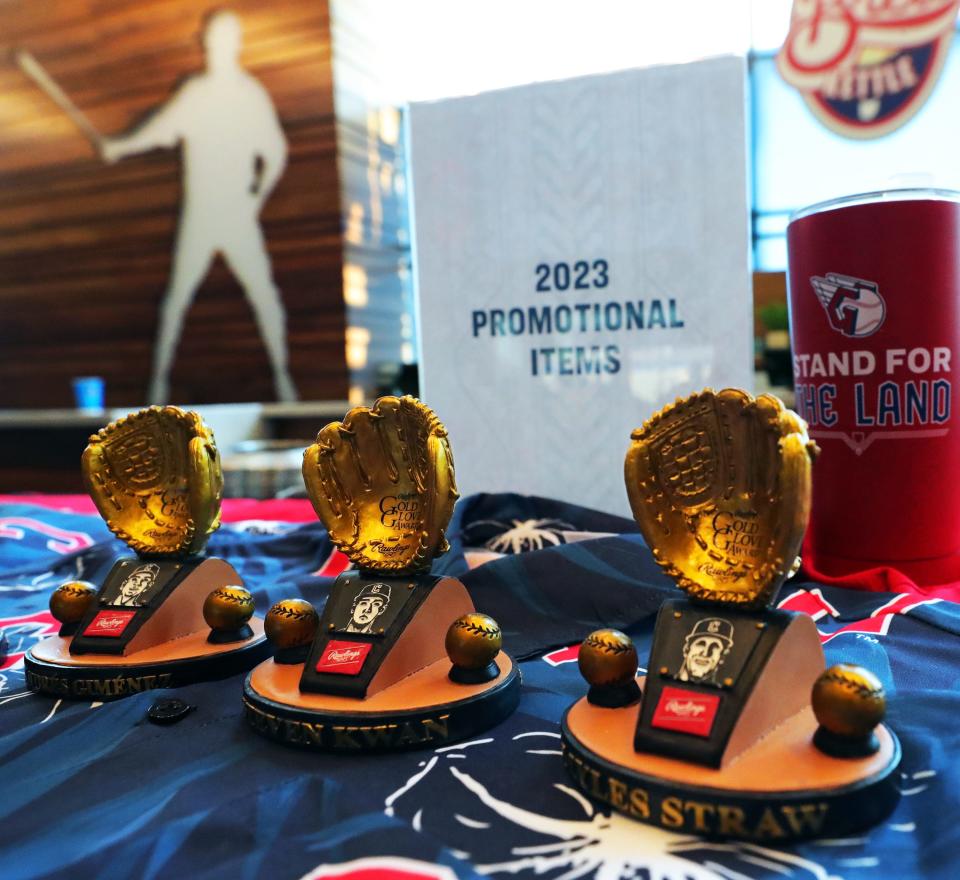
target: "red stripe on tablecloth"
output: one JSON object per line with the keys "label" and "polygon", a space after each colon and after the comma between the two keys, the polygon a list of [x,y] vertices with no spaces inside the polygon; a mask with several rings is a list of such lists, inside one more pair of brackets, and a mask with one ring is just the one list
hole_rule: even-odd
{"label": "red stripe on tablecloth", "polygon": [[[316,521],[316,515],[309,500],[305,499],[274,499],[266,500],[244,499],[225,499],[222,503],[222,522],[234,522],[257,519],[284,522],[302,523]],[[28,504],[64,512],[83,514],[96,514],[96,509],[91,499],[84,495],[23,494],[25,495],[0,495],[0,504]]]}

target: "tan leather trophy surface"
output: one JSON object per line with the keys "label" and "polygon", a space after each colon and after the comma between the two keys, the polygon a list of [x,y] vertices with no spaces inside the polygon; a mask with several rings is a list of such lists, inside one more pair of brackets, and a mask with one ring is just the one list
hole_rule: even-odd
{"label": "tan leather trophy surface", "polygon": [[636,679],[637,655],[626,635],[608,629],[589,635],[581,648],[580,665],[591,690],[569,709],[563,722],[564,757],[570,773],[585,791],[635,819],[679,831],[754,840],[778,841],[828,835],[834,837],[877,822],[891,812],[898,796],[894,782],[901,753],[895,735],[880,723],[885,705],[882,685],[870,672],[853,666],[826,669],[819,636],[810,616],[769,608],[781,584],[799,568],[798,555],[809,515],[812,464],[818,450],[808,437],[805,423],[773,397],[734,390],[706,390],[664,408],[633,433],[625,462],[625,481],[633,513],[656,560],[689,599],[666,601],[658,614],[645,679]]}
{"label": "tan leather trophy surface", "polygon": [[322,429],[304,456],[303,475],[308,494],[333,543],[356,566],[335,581],[321,616],[302,598],[279,601],[266,616],[266,627],[276,653],[248,676],[244,697],[248,720],[257,731],[282,742],[321,750],[352,751],[388,750],[433,746],[467,737],[494,724],[513,711],[519,698],[519,674],[512,660],[501,652],[501,629],[490,617],[476,613],[467,591],[456,578],[430,576],[432,559],[448,550],[444,532],[458,496],[452,456],[446,430],[431,409],[412,397],[383,397],[371,408],[359,407]]}
{"label": "tan leather trophy surface", "polygon": [[25,657],[28,684],[35,691],[73,698],[111,699],[142,691],[226,676],[250,667],[268,652],[261,621],[253,616],[253,601],[236,571],[222,559],[202,555],[210,535],[219,527],[222,477],[215,439],[198,414],[169,406],[147,408],[111,423],[92,436],[82,458],[82,476],[93,501],[112,532],[137,554],[119,559],[98,588],[84,582],[68,582],[51,596],[51,612],[62,624],[59,634],[35,646]]}

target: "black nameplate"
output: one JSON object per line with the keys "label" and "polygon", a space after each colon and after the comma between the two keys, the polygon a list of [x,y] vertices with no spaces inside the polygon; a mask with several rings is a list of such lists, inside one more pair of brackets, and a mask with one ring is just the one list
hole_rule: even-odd
{"label": "black nameplate", "polygon": [[736,722],[775,646],[794,616],[788,611],[747,612],[724,608],[712,608],[677,600],[664,603],[658,615],[649,662],[643,702],[634,741],[634,749],[718,768]]}
{"label": "black nameplate", "polygon": [[370,573],[352,571],[340,575],[334,584],[322,615],[317,633],[307,658],[299,685],[301,691],[363,698],[372,679],[387,655],[417,610],[441,578],[427,575],[402,578],[377,576]]}
{"label": "black nameplate", "polygon": [[172,560],[126,557],[118,560],[108,574],[94,604],[80,622],[70,645],[70,654],[92,654],[123,655],[127,646],[140,629],[186,577],[203,561],[202,557]]}

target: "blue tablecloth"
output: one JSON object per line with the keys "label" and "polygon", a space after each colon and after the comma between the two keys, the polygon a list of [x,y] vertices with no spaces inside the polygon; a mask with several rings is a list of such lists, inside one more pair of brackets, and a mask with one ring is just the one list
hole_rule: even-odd
{"label": "blue tablecloth", "polygon": [[[560,760],[558,725],[564,709],[586,691],[571,647],[600,625],[621,628],[634,637],[644,666],[657,606],[676,591],[657,568],[632,522],[542,499],[487,494],[462,500],[450,528],[452,550],[433,570],[462,577],[479,608],[501,621],[507,650],[522,661],[523,695],[516,715],[474,741],[431,751],[375,756],[326,756],[286,748],[257,736],[243,720],[240,677],[186,687],[174,693],[198,708],[181,722],[165,728],[147,722],[147,709],[163,692],[142,693],[113,703],[67,702],[30,694],[25,688],[21,654],[57,629],[46,608],[50,593],[62,580],[99,580],[124,550],[98,519],[27,505],[0,505],[0,631],[8,646],[0,678],[0,874],[2,878],[336,877],[672,878],[955,878],[960,734],[960,607],[948,602],[823,588],[797,577],[781,591],[780,603],[815,614],[829,663],[854,661],[879,675],[889,693],[889,722],[904,745],[900,806],[882,825],[850,839],[825,839],[797,846],[709,842],[638,824],[592,803],[573,787]],[[208,548],[237,566],[262,613],[278,598],[301,596],[321,607],[332,580],[317,574],[333,550],[320,524],[254,523],[222,527]],[[469,570],[464,548],[486,544],[510,553]],[[568,543],[575,531],[611,533],[605,537]]]}

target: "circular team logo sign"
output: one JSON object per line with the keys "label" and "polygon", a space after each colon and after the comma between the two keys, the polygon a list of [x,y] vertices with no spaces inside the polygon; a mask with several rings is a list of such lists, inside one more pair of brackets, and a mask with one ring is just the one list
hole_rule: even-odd
{"label": "circular team logo sign", "polygon": [[777,67],[786,81],[798,89],[815,115],[830,129],[849,138],[872,138],[882,136],[902,126],[920,109],[936,83],[947,55],[960,0],[794,0],[789,33],[777,57]]}

